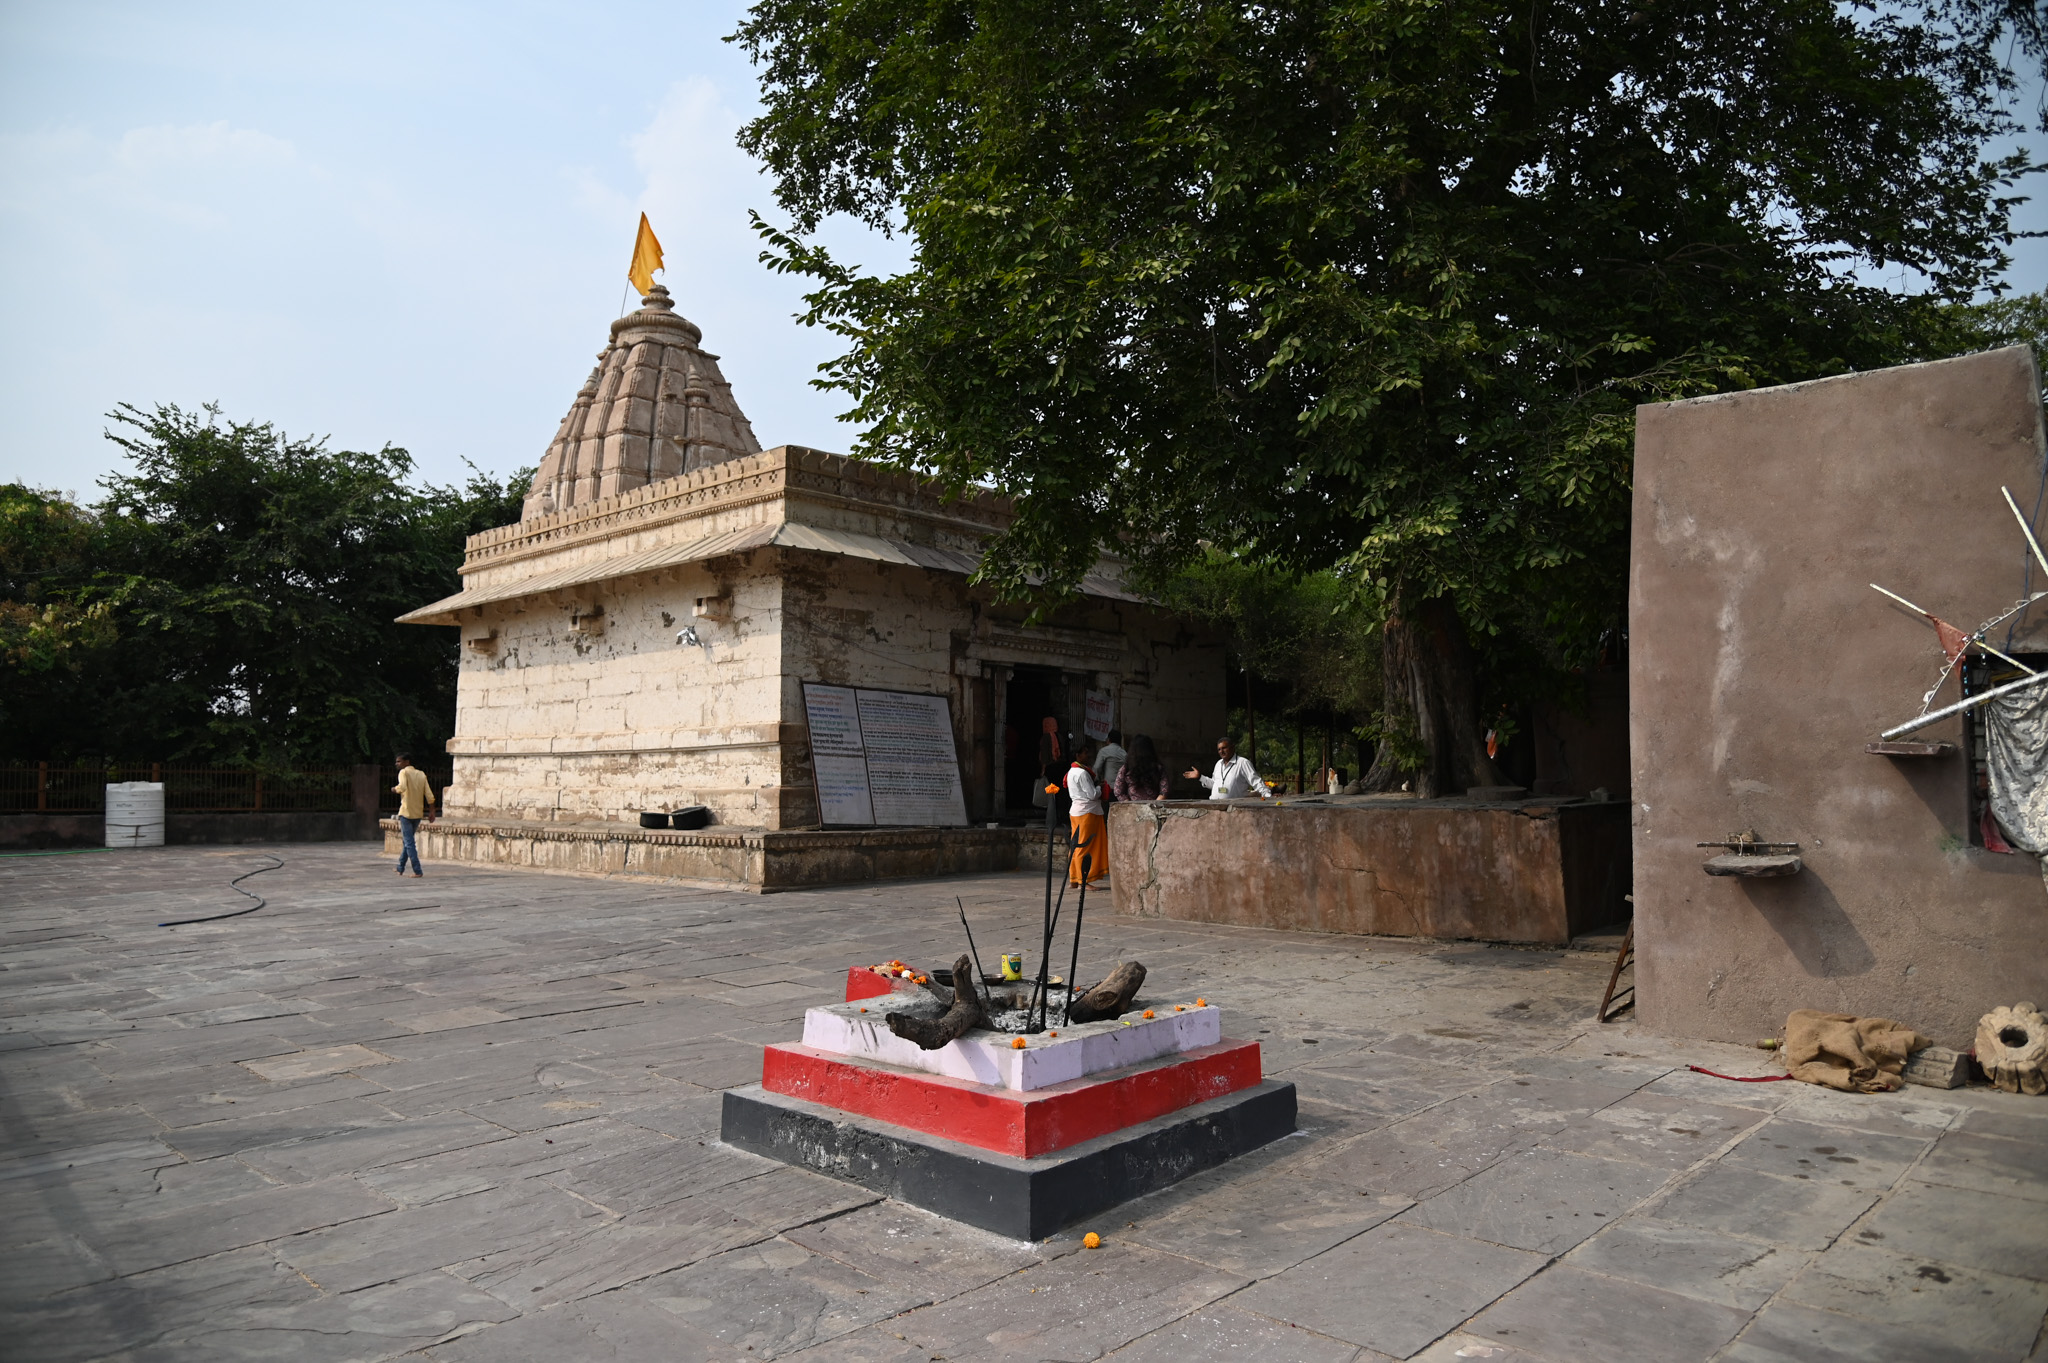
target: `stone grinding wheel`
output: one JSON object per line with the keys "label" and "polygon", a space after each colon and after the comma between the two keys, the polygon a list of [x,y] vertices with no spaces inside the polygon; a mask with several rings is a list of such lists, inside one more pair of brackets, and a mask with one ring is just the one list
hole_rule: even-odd
{"label": "stone grinding wheel", "polygon": [[1980,1019],[1976,1036],[1976,1058],[1991,1080],[2000,1090],[2038,1095],[2048,1094],[2048,1019],[2031,1003],[1995,1009]]}

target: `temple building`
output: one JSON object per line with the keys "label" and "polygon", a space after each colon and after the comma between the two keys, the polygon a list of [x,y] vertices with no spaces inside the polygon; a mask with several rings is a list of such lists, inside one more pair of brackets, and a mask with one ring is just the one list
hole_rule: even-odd
{"label": "temple building", "polygon": [[[855,460],[790,445],[763,450],[701,335],[659,286],[610,329],[610,341],[546,451],[519,521],[469,538],[459,593],[401,616],[405,622],[460,628],[462,640],[453,775],[441,828],[442,853],[551,864],[546,856],[488,851],[483,843],[634,824],[640,813],[707,806],[713,830],[764,832],[818,829],[823,821],[804,685],[909,694],[950,722],[960,816],[930,822],[977,825],[1032,814],[1042,722],[1050,716],[1063,737],[1093,722],[1149,734],[1175,767],[1209,753],[1225,722],[1222,643],[1129,591],[1108,559],[1081,583],[1081,599],[1040,626],[969,582],[985,540],[1010,522],[1009,502],[989,493],[947,499],[929,482]],[[891,821],[877,787],[875,824]]]}

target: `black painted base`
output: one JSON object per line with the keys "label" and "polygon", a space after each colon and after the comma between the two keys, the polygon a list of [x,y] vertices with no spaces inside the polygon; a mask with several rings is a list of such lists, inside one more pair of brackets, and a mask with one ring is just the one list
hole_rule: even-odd
{"label": "black painted base", "polygon": [[749,1086],[725,1092],[721,1138],[733,1146],[840,1178],[954,1219],[1018,1239],[1039,1239],[1070,1223],[1176,1182],[1287,1135],[1295,1129],[1296,1097],[1294,1084],[1271,1081],[1044,1157],[1021,1160]]}

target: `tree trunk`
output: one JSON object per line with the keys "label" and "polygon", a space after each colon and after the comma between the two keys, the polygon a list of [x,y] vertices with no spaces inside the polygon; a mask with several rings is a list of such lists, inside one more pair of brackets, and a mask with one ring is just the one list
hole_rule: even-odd
{"label": "tree trunk", "polygon": [[1383,639],[1384,714],[1388,731],[1362,784],[1367,791],[1395,791],[1407,786],[1425,799],[1460,794],[1470,787],[1505,784],[1485,750],[1484,731],[1477,712],[1476,665],[1462,624],[1448,601],[1436,598],[1419,603],[1412,610],[1397,609],[1386,621]]}

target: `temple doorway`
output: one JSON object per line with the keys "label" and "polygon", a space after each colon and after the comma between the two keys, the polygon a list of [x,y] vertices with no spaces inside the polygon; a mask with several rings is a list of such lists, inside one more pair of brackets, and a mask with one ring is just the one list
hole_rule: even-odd
{"label": "temple doorway", "polygon": [[[1033,810],[1033,795],[1043,774],[1043,720],[1049,717],[1057,722],[1063,756],[1071,729],[1066,682],[1060,669],[1034,666],[1016,666],[1008,680],[1004,720],[1006,749],[1004,803],[1009,812],[1018,813]],[[1065,766],[1064,755],[1058,766]]]}

